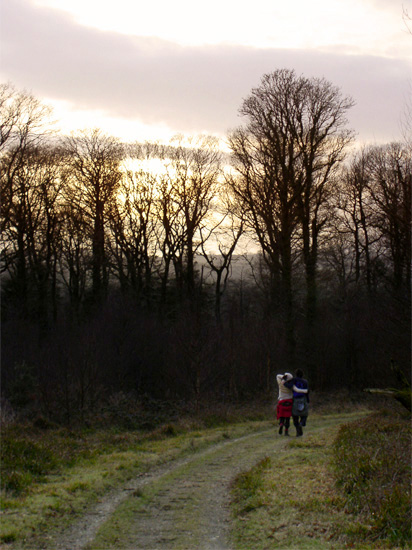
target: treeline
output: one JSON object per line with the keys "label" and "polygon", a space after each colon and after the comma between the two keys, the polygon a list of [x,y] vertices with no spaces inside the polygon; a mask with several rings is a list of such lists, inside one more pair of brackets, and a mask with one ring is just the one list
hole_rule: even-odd
{"label": "treeline", "polygon": [[2,395],[15,409],[37,409],[57,420],[84,417],[132,394],[167,399],[244,398],[271,390],[275,373],[301,366],[317,390],[397,383],[388,367],[392,359],[408,374],[410,361],[411,205],[412,154],[409,142],[350,149],[354,134],[346,128],[346,113],[354,103],[327,81],[296,76],[293,71],[283,70],[266,75],[239,108],[246,124],[228,134],[229,153],[223,153],[216,138],[202,136],[189,139],[178,137],[167,144],[125,144],[95,128],[64,137],[52,131],[49,109],[31,95],[6,84],[0,87],[2,278]]}

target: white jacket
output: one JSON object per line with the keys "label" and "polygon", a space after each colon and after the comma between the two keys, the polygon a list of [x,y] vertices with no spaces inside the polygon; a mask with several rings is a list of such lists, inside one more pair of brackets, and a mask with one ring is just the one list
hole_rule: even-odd
{"label": "white jacket", "polygon": [[[283,374],[278,374],[276,377],[277,382],[279,390],[278,400],[280,401],[286,399],[292,399],[293,397],[293,393],[292,389],[286,388],[284,385]],[[289,373],[285,373],[286,377],[287,375],[287,380],[290,380],[294,377]]]}

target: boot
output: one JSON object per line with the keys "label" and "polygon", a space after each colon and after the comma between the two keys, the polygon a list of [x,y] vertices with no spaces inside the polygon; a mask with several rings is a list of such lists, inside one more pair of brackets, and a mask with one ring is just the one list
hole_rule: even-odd
{"label": "boot", "polygon": [[288,436],[289,436],[288,429],[289,428],[285,428],[285,434],[283,435]]}
{"label": "boot", "polygon": [[283,424],[280,424],[279,430],[279,434],[281,435],[283,431]]}
{"label": "boot", "polygon": [[296,436],[298,437],[303,436],[303,430],[301,426],[299,425],[297,426],[296,427],[297,432]]}

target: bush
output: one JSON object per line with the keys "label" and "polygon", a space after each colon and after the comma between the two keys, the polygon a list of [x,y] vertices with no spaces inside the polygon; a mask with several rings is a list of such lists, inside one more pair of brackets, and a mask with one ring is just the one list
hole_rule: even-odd
{"label": "bush", "polygon": [[32,482],[33,478],[40,478],[52,469],[56,467],[57,463],[56,459],[48,448],[32,441],[15,439],[11,436],[6,436],[2,437],[1,456],[2,471],[1,482],[2,489],[16,493],[20,493],[26,489]]}
{"label": "bush", "polygon": [[369,525],[368,536],[372,538],[384,538],[395,545],[408,544],[411,539],[411,480],[410,461],[411,427],[409,421],[393,415],[378,414],[341,427],[334,445],[334,471],[337,484],[345,494],[346,504],[349,511],[360,514]]}
{"label": "bush", "polygon": [[11,404],[14,407],[18,410],[24,409],[35,402],[37,391],[36,389],[37,381],[34,367],[24,361],[14,366],[14,376],[11,382],[10,381],[8,392]]}

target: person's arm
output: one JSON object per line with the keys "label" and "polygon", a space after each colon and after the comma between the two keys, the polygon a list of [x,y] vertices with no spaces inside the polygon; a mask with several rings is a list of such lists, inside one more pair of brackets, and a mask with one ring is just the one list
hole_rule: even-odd
{"label": "person's arm", "polygon": [[292,388],[294,392],[304,394],[308,394],[308,389],[305,389],[296,387],[296,385],[292,385],[294,386]]}

